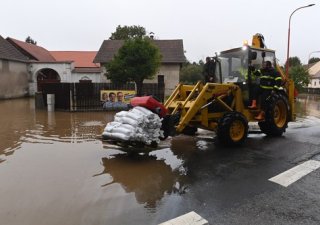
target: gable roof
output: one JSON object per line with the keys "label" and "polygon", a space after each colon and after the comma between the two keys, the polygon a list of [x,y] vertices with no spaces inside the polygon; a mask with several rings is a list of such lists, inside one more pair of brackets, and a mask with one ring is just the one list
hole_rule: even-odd
{"label": "gable roof", "polygon": [[43,47],[28,43],[21,41],[8,37],[7,40],[8,41],[17,48],[20,52],[26,56],[31,60],[34,60],[42,62],[52,62],[56,61],[49,51],[48,51],[44,48]]}
{"label": "gable roof", "polygon": [[80,68],[99,68],[100,66],[101,65],[97,63],[93,63],[93,59],[94,59],[97,53],[97,51],[50,51],[51,55],[58,61],[74,61],[75,65],[75,67]]}
{"label": "gable roof", "polygon": [[21,53],[13,46],[6,40],[0,35],[0,59],[4,59],[18,61],[22,61],[24,62],[28,60],[28,58],[26,57]]}
{"label": "gable roof", "polygon": [[[184,55],[183,42],[180,38],[176,40],[153,40],[154,44],[158,47],[162,56],[162,63],[182,63],[186,61],[186,59]],[[124,40],[104,40],[93,62],[100,63],[106,63],[112,60],[112,59],[119,49],[124,44]]]}
{"label": "gable roof", "polygon": [[309,70],[308,70],[311,77],[312,78],[320,78],[320,61],[318,62],[317,62],[310,67]]}

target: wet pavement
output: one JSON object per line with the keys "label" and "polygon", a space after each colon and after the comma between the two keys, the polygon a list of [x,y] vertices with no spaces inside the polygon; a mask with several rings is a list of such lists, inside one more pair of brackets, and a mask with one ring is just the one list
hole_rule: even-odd
{"label": "wet pavement", "polygon": [[162,142],[157,149],[148,154],[130,155],[123,152],[125,149],[102,142],[99,138],[106,123],[113,120],[113,113],[101,112],[75,113],[63,112],[48,113],[42,110],[34,110],[34,99],[24,99],[0,101],[0,211],[1,225],[31,224],[69,224],[157,224],[189,212],[194,211],[209,221],[210,224],[319,224],[320,218],[320,171],[316,171],[288,187],[284,188],[267,180],[268,179],[308,159],[320,160],[320,96],[310,95],[297,98],[297,122],[290,123],[286,133],[281,138],[268,138],[262,134],[250,134],[246,144],[242,147],[230,149],[215,144],[214,134],[210,132],[200,131],[197,136],[192,137],[181,135]]}

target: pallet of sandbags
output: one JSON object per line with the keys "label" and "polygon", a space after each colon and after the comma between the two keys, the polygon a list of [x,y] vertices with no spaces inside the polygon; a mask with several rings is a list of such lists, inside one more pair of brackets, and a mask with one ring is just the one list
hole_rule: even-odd
{"label": "pallet of sandbags", "polygon": [[145,145],[150,146],[154,146],[160,142],[160,138],[163,137],[163,131],[161,130],[162,120],[158,115],[147,109],[143,107],[137,106],[128,111],[122,111],[115,114],[114,121],[107,124],[101,137],[105,140],[109,140],[113,141],[117,144],[119,143],[131,145],[136,146],[141,146]]}

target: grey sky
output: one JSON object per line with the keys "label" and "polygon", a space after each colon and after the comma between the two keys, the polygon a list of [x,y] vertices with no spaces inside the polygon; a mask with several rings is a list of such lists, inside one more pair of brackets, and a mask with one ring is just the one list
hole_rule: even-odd
{"label": "grey sky", "polygon": [[[288,26],[289,16],[296,8],[313,3],[317,4],[312,7],[299,10],[293,16],[291,22],[291,33],[290,56],[297,56],[306,64],[309,54],[314,51],[320,51],[320,3],[316,0],[305,1],[301,0],[273,0],[263,1],[241,0],[157,0],[56,0],[52,1],[42,0],[3,0],[1,4],[0,23],[1,30],[0,34],[5,38],[9,36],[23,41],[27,36],[31,36],[41,46],[49,50],[98,50],[103,40],[108,39],[118,25],[139,25],[145,27],[148,32],[154,32],[157,39],[183,39],[188,61],[198,61],[220,50],[241,46],[245,38],[251,43],[252,34],[259,33],[264,34],[266,45],[270,48],[276,50],[280,65],[284,63],[286,58]],[[320,53],[314,53],[310,57],[320,57]]]}

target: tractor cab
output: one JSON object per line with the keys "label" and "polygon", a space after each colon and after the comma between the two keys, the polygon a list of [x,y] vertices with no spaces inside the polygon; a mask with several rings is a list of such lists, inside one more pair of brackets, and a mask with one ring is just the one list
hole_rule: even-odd
{"label": "tractor cab", "polygon": [[241,89],[243,94],[243,98],[244,104],[248,104],[252,97],[253,87],[258,83],[257,78],[254,74],[254,72],[262,68],[265,61],[270,61],[273,65],[273,67],[276,67],[276,59],[274,50],[255,48],[245,45],[243,47],[222,51],[219,55],[216,61],[218,64],[216,67],[216,76],[221,83],[233,83],[238,85]]}

